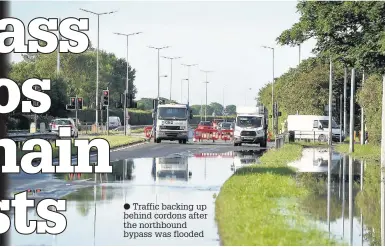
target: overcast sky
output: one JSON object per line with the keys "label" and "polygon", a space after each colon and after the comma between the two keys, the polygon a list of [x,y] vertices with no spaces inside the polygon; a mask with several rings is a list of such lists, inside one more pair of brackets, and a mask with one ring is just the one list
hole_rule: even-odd
{"label": "overcast sky", "polygon": [[[251,104],[254,96],[262,86],[272,80],[272,50],[262,49],[261,45],[276,47],[275,54],[275,76],[277,77],[299,63],[298,48],[276,46],[275,38],[284,30],[289,28],[299,19],[295,1],[215,2],[144,2],[140,1],[58,2],[21,2],[11,2],[11,15],[20,19],[25,23],[37,17],[65,18],[67,17],[90,18],[90,30],[88,34],[92,44],[97,44],[97,17],[79,10],[81,8],[99,12],[118,10],[117,13],[100,17],[100,49],[115,53],[117,57],[126,58],[126,37],[113,35],[113,32],[130,33],[143,31],[143,34],[129,37],[129,63],[137,70],[135,84],[138,90],[137,98],[157,96],[157,51],[146,46],[172,46],[160,52],[163,56],[181,56],[182,58],[173,62],[173,70],[172,99],[181,101],[181,79],[187,78],[187,68],[180,63],[198,64],[198,67],[191,67],[190,78],[190,104],[205,103],[205,74],[199,70],[213,70],[208,75],[208,102],[216,102],[228,104]],[[160,96],[169,98],[170,77],[161,78]],[[311,41],[301,46],[301,58],[304,59],[314,55],[310,54],[315,43]],[[160,59],[160,74],[170,76],[170,60]],[[187,103],[187,82],[183,81],[183,101]],[[21,56],[13,53],[12,61],[21,61]]]}

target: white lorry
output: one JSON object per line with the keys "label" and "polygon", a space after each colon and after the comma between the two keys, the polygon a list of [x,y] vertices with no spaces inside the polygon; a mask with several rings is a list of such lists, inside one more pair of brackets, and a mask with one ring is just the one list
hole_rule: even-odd
{"label": "white lorry", "polygon": [[[290,136],[294,136],[295,139],[308,140],[314,140],[314,139],[319,141],[324,142],[328,140],[329,130],[329,116],[305,115],[289,115],[287,119],[287,130]],[[344,141],[345,137],[341,131],[339,126],[338,126],[333,119],[331,124],[332,128],[332,140],[338,142],[340,141],[340,137],[342,134],[342,141]]]}
{"label": "white lorry", "polygon": [[234,146],[239,146],[243,143],[254,144],[260,144],[260,147],[267,147],[267,138],[268,120],[267,109],[261,105],[257,107],[255,106],[237,106],[236,110],[237,116],[235,121],[234,136],[233,140]]}
{"label": "white lorry", "polygon": [[163,157],[161,158],[155,158],[155,170],[154,174],[155,176],[154,178],[156,182],[167,180],[171,180],[188,181],[191,175],[192,175],[190,171],[189,172],[188,161],[188,157],[174,157],[166,158],[168,157]]}
{"label": "white lorry", "polygon": [[193,115],[189,111],[188,106],[184,104],[158,104],[154,113],[153,117],[156,117],[156,124],[155,135],[154,139],[156,143],[160,143],[162,139],[163,140],[179,141],[179,143],[186,144],[189,138],[188,134],[189,128],[189,118],[191,119]]}

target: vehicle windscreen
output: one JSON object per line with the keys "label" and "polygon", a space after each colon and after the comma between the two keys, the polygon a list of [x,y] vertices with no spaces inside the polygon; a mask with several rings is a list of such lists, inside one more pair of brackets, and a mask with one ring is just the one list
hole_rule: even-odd
{"label": "vehicle windscreen", "polygon": [[54,120],[53,123],[55,123],[57,125],[72,125],[72,124],[70,120],[60,119],[58,120]]}
{"label": "vehicle windscreen", "polygon": [[242,127],[251,127],[255,128],[262,127],[262,117],[244,116],[237,118],[237,126]]}
{"label": "vehicle windscreen", "polygon": [[[328,128],[329,126],[329,121],[327,120],[319,120],[319,121],[321,124],[323,128]],[[338,128],[338,125],[334,122],[336,121],[332,120],[332,128]]]}
{"label": "vehicle windscreen", "polygon": [[200,124],[198,125],[205,126],[211,126],[211,122],[200,122]]}
{"label": "vehicle windscreen", "polygon": [[120,122],[119,118],[117,117],[109,117],[109,121],[112,122]]}
{"label": "vehicle windscreen", "polygon": [[221,127],[224,128],[231,128],[232,126],[232,124],[230,123],[222,123]]}
{"label": "vehicle windscreen", "polygon": [[163,119],[165,120],[170,119],[168,120],[174,119],[172,120],[178,119],[183,120],[187,119],[187,113],[186,108],[181,108],[163,107],[158,109],[158,115],[159,119]]}

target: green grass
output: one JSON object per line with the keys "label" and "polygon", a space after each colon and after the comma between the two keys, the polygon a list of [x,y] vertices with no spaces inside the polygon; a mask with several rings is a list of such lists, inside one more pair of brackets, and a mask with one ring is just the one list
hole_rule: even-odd
{"label": "green grass", "polygon": [[131,130],[131,133],[144,133],[144,128],[137,128],[139,129],[135,129]]}
{"label": "green grass", "polygon": [[[95,136],[88,138],[91,140],[97,138],[101,138],[107,140],[110,144],[110,148],[115,148],[131,144],[140,141],[144,140],[144,138],[137,137],[123,136],[113,135],[105,136],[107,135],[102,135],[100,136]],[[60,148],[56,147],[55,143],[52,143],[53,151],[53,158],[57,158],[59,153],[59,149]],[[20,160],[22,156],[29,152],[31,151],[29,151],[17,150],[17,159]],[[77,149],[76,147],[72,145],[72,155],[77,155]],[[39,146],[35,146],[34,151],[40,151],[40,147]],[[96,149],[91,147],[91,151],[96,151]]]}
{"label": "green grass", "polygon": [[355,143],[354,147],[354,151],[353,153],[349,153],[349,144],[340,144],[336,146],[336,150],[341,153],[347,154],[351,154],[354,158],[369,160],[379,161],[381,157],[381,148],[379,145],[367,144],[363,145]]}
{"label": "green grass", "polygon": [[298,185],[294,177],[295,171],[287,166],[288,162],[300,159],[303,148],[300,144],[287,144],[282,148],[277,150],[273,149],[269,151],[261,157],[260,164],[239,169],[223,186],[216,201],[216,219],[218,223],[220,237],[223,245],[292,245],[338,245],[342,244],[329,239],[327,233],[318,229],[300,208],[299,203],[311,193],[305,186]]}

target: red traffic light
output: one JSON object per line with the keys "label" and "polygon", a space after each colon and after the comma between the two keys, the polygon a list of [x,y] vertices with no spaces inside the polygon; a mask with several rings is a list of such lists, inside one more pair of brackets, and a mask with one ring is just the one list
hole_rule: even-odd
{"label": "red traffic light", "polygon": [[83,98],[78,98],[78,101],[81,102],[82,102]]}
{"label": "red traffic light", "polygon": [[109,91],[105,90],[104,91],[104,95],[108,95]]}

